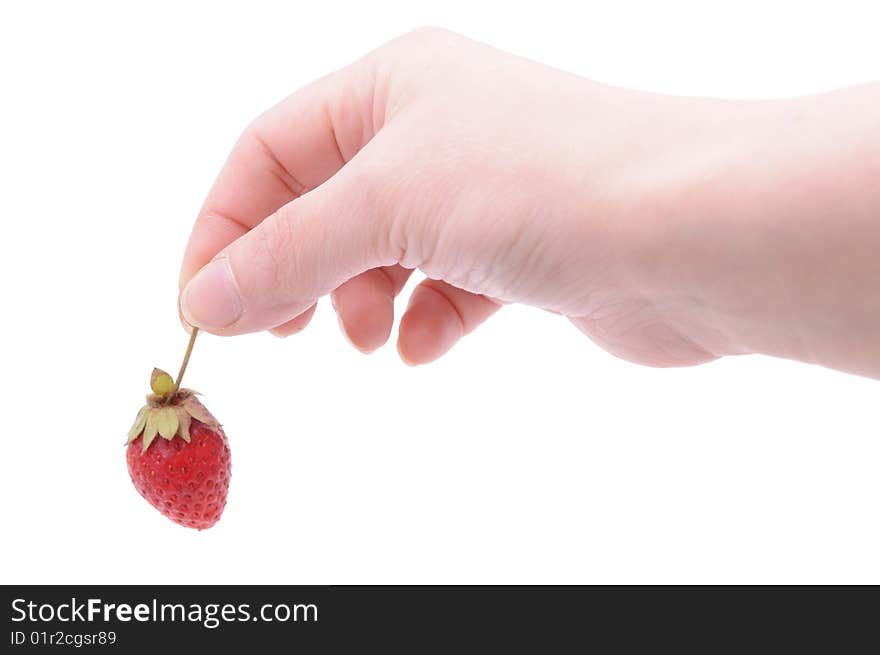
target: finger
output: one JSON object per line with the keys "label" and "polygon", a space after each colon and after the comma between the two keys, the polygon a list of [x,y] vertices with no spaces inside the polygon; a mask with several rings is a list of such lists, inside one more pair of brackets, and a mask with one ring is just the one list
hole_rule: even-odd
{"label": "finger", "polygon": [[297,316],[290,320],[269,330],[273,335],[281,338],[293,335],[305,329],[314,315],[317,304],[313,304],[306,310]]}
{"label": "finger", "polygon": [[361,274],[344,283],[332,293],[331,297],[343,332],[353,346],[364,353],[372,352],[384,344],[389,338],[394,318],[394,299],[404,286],[413,271],[397,265],[372,269]]}
{"label": "finger", "polygon": [[420,283],[414,290],[407,309],[399,324],[398,351],[404,362],[410,365],[424,364],[440,357],[465,335],[469,333],[500,308],[500,304],[485,297],[465,291],[438,280],[429,279]]}
{"label": "finger", "polygon": [[365,270],[397,263],[401,255],[390,247],[390,213],[385,195],[381,169],[365,164],[367,151],[377,143],[375,138],[372,143],[332,178],[313,191],[289,203],[224,249],[220,255],[196,274],[181,295],[181,309],[187,322],[217,334],[230,335],[272,328],[303,312],[319,298]]}
{"label": "finger", "polygon": [[374,71],[366,59],[313,83],[289,97],[256,119],[239,138],[200,210],[186,249],[180,275],[180,289],[220,251],[283,206],[326,181],[372,137],[379,125],[374,125]]}

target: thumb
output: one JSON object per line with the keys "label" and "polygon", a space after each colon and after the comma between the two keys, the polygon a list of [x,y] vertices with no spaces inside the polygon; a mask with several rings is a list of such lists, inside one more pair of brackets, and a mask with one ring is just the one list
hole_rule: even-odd
{"label": "thumb", "polygon": [[273,328],[298,315],[342,283],[371,268],[397,263],[390,245],[389,212],[378,189],[384,188],[379,179],[381,171],[366,163],[368,152],[375,145],[375,140],[324,184],[284,206],[228,246],[190,280],[180,296],[181,312],[188,323],[216,334],[233,335]]}

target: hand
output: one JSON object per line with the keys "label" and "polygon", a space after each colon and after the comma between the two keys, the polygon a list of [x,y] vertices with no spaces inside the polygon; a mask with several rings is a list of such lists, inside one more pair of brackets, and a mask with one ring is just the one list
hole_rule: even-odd
{"label": "hand", "polygon": [[[798,280],[785,280],[786,266],[799,270],[811,249],[797,247],[809,236],[789,231],[792,196],[784,190],[771,193],[780,177],[801,181],[816,172],[809,164],[790,165],[809,145],[791,127],[791,118],[823,111],[820,101],[740,102],[663,96],[613,88],[526,61],[441,30],[420,30],[383,46],[356,63],[301,90],[255,120],[243,133],[199,213],[185,256],[181,276],[181,310],[188,323],[228,336],[265,329],[283,337],[306,327],[319,297],[330,293],[345,333],[356,347],[367,353],[387,342],[393,321],[393,300],[415,268],[428,276],[414,290],[400,325],[398,348],[404,361],[417,365],[437,358],[506,303],[523,303],[564,315],[608,351],[636,362],[661,366],[697,364],[726,354],[765,352],[815,361],[806,333],[789,334],[801,310],[780,317],[779,298],[797,298]],[[829,183],[826,196],[846,195],[848,187]],[[851,369],[850,363],[821,362]]]}

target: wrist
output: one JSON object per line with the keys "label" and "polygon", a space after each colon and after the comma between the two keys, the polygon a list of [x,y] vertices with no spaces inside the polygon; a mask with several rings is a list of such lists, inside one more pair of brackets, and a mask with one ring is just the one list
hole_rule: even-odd
{"label": "wrist", "polygon": [[649,192],[654,209],[646,214],[651,256],[642,260],[643,282],[655,286],[669,304],[683,307],[680,329],[702,347],[716,355],[760,353],[807,361],[868,375],[880,375],[880,270],[880,202],[877,189],[880,178],[880,89],[874,85],[792,100],[718,103],[711,101],[699,106],[700,116],[692,116],[695,138],[680,143],[676,161],[686,162]]}

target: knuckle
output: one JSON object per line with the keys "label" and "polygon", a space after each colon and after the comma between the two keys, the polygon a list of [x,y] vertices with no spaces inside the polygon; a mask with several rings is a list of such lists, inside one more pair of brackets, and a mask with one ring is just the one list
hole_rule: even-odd
{"label": "knuckle", "polygon": [[390,41],[377,49],[371,54],[380,59],[389,58],[404,61],[411,61],[414,56],[421,59],[429,55],[439,47],[461,37],[454,33],[443,28],[431,26],[422,26],[404,34]]}
{"label": "knuckle", "polygon": [[410,31],[405,37],[410,40],[422,43],[435,41],[443,39],[448,39],[454,35],[454,33],[446,29],[437,26],[429,25],[423,25]]}
{"label": "knuckle", "polygon": [[290,270],[296,265],[293,253],[294,242],[292,213],[287,205],[263,221],[257,230],[253,230],[253,243],[248,264],[256,269],[254,284],[262,288],[270,288],[286,291],[291,279],[295,277],[295,271]]}

